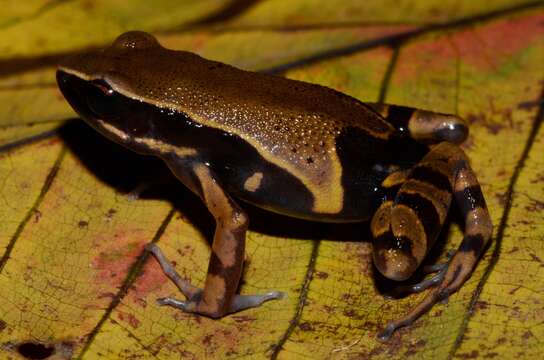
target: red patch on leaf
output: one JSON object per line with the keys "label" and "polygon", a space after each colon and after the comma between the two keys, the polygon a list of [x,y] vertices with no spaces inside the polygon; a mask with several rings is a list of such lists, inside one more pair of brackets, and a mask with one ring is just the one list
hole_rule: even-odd
{"label": "red patch on leaf", "polygon": [[118,231],[110,236],[100,235],[96,242],[101,247],[107,243],[107,247],[102,248],[98,256],[92,260],[91,265],[96,271],[95,278],[98,284],[108,284],[114,287],[119,287],[125,280],[131,267],[137,260],[138,256],[142,254],[145,241],[136,239],[135,233],[129,232],[120,232]]}
{"label": "red patch on leaf", "polygon": [[[123,232],[119,231],[104,239],[105,235],[101,235],[95,242],[101,246],[108,244],[91,263],[92,267],[97,271],[95,277],[97,284],[101,285],[108,284],[112,287],[119,288],[126,280],[132,267],[144,253],[144,246],[148,243],[147,238],[143,239],[137,232]],[[161,287],[164,283],[169,281],[159,265],[150,254],[147,260],[130,289],[129,294],[137,300],[146,297],[149,292],[152,292]]]}
{"label": "red patch on leaf", "polygon": [[497,21],[481,27],[475,30],[471,29],[456,33],[451,39],[456,49],[459,53],[463,60],[476,66],[484,69],[500,65],[501,59],[512,55],[530,46],[533,42],[539,38],[544,31],[544,14],[541,13]]}
{"label": "red patch on leaf", "polygon": [[399,63],[394,76],[400,80],[418,78],[422,73],[448,71],[454,75],[454,68],[458,60],[463,64],[467,64],[481,70],[494,69],[499,66],[507,58],[529,47],[540,38],[544,28],[544,15],[540,13],[533,14],[507,19],[502,19],[483,25],[445,35],[441,34],[436,37],[416,41],[401,49]]}
{"label": "red patch on leaf", "polygon": [[[159,264],[153,256],[150,256],[143,268],[142,272],[133,285],[129,293],[136,300],[144,298],[150,293],[154,292],[158,289],[162,287],[163,284],[170,281],[165,274]],[[183,300],[183,296],[180,292],[179,297]],[[136,302],[141,305],[141,302],[137,301]]]}

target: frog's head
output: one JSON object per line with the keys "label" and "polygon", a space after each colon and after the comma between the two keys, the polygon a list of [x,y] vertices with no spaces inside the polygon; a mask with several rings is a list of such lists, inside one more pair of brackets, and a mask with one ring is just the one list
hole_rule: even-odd
{"label": "frog's head", "polygon": [[[173,69],[188,68],[181,65],[194,55],[185,52],[173,51],[163,48],[152,35],[137,30],[120,35],[109,47],[75,55],[64,60],[58,67],[57,80],[61,92],[78,114],[88,123],[105,136],[138,152],[147,153],[148,149],[142,145],[142,139],[152,139],[159,136],[156,132],[153,113],[158,111],[167,113],[175,111],[176,101],[180,96],[168,90],[174,87],[172,81],[181,77],[172,77]],[[179,84],[174,88],[180,88]]]}
{"label": "frog's head", "polygon": [[155,38],[148,34],[140,32],[130,32],[122,35],[108,48],[75,55],[66,59],[59,66],[57,72],[57,82],[62,93],[77,113],[89,124],[108,138],[140,152],[146,152],[144,148],[140,149],[133,141],[138,138],[147,138],[153,135],[153,123],[148,113],[143,110],[145,103],[136,95],[140,92],[134,90],[133,84],[137,79],[137,72],[134,68],[130,69],[134,55],[153,48],[160,47]]}

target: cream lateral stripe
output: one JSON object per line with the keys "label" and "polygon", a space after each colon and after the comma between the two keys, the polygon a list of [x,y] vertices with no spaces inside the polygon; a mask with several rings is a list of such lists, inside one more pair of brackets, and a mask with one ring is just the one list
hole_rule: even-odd
{"label": "cream lateral stripe", "polygon": [[[335,148],[329,155],[332,166],[331,173],[332,173],[328,188],[324,188],[313,182],[293,165],[289,162],[274,156],[269,152],[263,150],[259,143],[246,137],[233,129],[230,129],[219,124],[207,121],[201,117],[197,116],[175,104],[161,102],[141,97],[135,96],[118,87],[115,83],[108,83],[115,91],[129,98],[150,103],[160,108],[174,109],[180,111],[194,119],[200,124],[216,129],[231,133],[238,136],[248,143],[265,159],[272,159],[272,163],[278,165],[303,183],[306,188],[314,195],[314,200],[313,211],[317,213],[332,214],[339,213],[343,207],[343,190],[341,183],[342,170],[340,164]],[[87,81],[98,80],[102,77],[90,76],[74,70],[59,67],[59,69]]]}
{"label": "cream lateral stripe", "polygon": [[147,146],[152,149],[159,151],[162,153],[175,153],[177,156],[182,157],[193,156],[197,154],[197,150],[191,148],[175,146],[167,143],[162,142],[162,141],[150,138],[134,138],[134,141],[138,143],[143,144]]}
{"label": "cream lateral stripe", "polygon": [[[150,138],[133,138],[132,140],[137,143],[145,145],[151,149],[158,151],[162,153],[174,153],[180,157],[192,156],[197,154],[196,150],[192,148],[180,147],[165,143],[159,140],[154,139]],[[98,124],[108,131],[126,141],[129,137],[126,133],[111,125],[107,123],[102,120],[98,119]]]}
{"label": "cream lateral stripe", "polygon": [[263,177],[263,173],[261,172],[257,172],[255,173],[249,177],[248,177],[244,183],[244,189],[251,192],[255,192],[260,186]]}
{"label": "cream lateral stripe", "polygon": [[124,132],[113,126],[112,125],[105,122],[103,120],[97,119],[97,122],[106,130],[124,140],[126,140],[128,139],[128,135]]}

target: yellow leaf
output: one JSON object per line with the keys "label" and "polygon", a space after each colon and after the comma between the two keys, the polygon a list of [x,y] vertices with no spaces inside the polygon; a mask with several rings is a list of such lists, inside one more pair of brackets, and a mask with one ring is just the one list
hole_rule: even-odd
{"label": "yellow leaf", "polygon": [[[542,277],[544,254],[543,128],[544,14],[538,2],[429,0],[425,1],[244,1],[35,1],[4,3],[0,25],[0,213],[0,358],[30,358],[30,354],[63,358],[284,358],[479,358],[538,358],[544,349],[540,340],[544,335],[544,284]],[[385,298],[373,273],[368,224],[330,225],[297,221],[249,208],[250,225],[241,293],[249,294],[281,289],[288,297],[216,321],[156,305],[157,297],[182,296],[143,248],[149,241],[158,243],[179,272],[200,287],[205,278],[214,222],[198,199],[179,184],[150,192],[133,202],[126,195],[144,180],[169,172],[158,160],[141,157],[110,142],[79,121],[56,88],[54,64],[62,57],[82,49],[106,44],[123,31],[136,28],[154,32],[165,47],[195,51],[203,56],[238,66],[329,86],[365,101],[381,101],[458,114],[470,122],[471,134],[464,146],[481,183],[495,226],[493,242],[469,281],[443,305],[439,304],[412,325],[397,332],[388,343],[376,342],[375,333],[389,321],[403,315],[426,295],[422,294],[395,300]],[[447,229],[432,261],[444,261],[446,250],[456,248],[463,234],[455,221]]]}

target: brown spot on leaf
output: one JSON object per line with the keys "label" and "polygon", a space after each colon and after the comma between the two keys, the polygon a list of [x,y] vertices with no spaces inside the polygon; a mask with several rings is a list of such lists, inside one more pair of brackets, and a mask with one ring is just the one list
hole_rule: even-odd
{"label": "brown spot on leaf", "polygon": [[475,303],[474,308],[476,310],[485,310],[489,308],[489,304],[485,301],[481,300]]}
{"label": "brown spot on leaf", "polygon": [[519,251],[519,247],[515,246],[507,253],[511,254]]}
{"label": "brown spot on leaf", "polygon": [[141,323],[133,314],[125,312],[119,311],[118,312],[118,318],[122,321],[129,324],[132,328],[137,328],[139,327]]}
{"label": "brown spot on leaf", "polygon": [[106,212],[105,216],[108,220],[112,219],[112,218],[117,212],[117,210],[116,210],[112,208],[113,209],[109,209],[107,213]]}
{"label": "brown spot on leaf", "polygon": [[409,343],[408,345],[408,349],[404,355],[405,357],[417,355],[416,354],[419,352],[420,348],[425,346],[426,342],[422,339],[419,340],[413,343]]}
{"label": "brown spot on leaf", "polygon": [[38,223],[42,217],[42,213],[38,210],[34,210],[34,223]]}
{"label": "brown spot on leaf", "polygon": [[533,337],[534,336],[530,330],[525,331],[522,335],[522,339],[527,340]]}
{"label": "brown spot on leaf", "polygon": [[529,205],[526,205],[525,208],[527,211],[534,212],[538,212],[538,213],[544,210],[544,202],[542,201],[537,200],[533,198],[529,197],[530,200]]}
{"label": "brown spot on leaf", "polygon": [[214,336],[210,334],[205,336],[204,337],[202,340],[202,344],[208,347],[209,346],[211,345],[211,341],[213,337]]}
{"label": "brown spot on leaf", "polygon": [[85,228],[90,224],[86,221],[84,221],[82,220],[78,222],[78,227],[81,228]]}
{"label": "brown spot on leaf", "polygon": [[313,331],[314,329],[312,325],[308,322],[304,322],[299,325],[299,328],[304,331]]}
{"label": "brown spot on leaf", "polygon": [[479,357],[479,352],[476,350],[474,350],[469,353],[461,353],[456,356],[465,359],[475,359]]}
{"label": "brown spot on leaf", "polygon": [[532,253],[530,253],[529,256],[535,261],[542,264],[542,260],[536,255]]}
{"label": "brown spot on leaf", "polygon": [[327,279],[329,276],[329,274],[325,272],[319,271],[315,273],[316,278],[321,279]]}
{"label": "brown spot on leaf", "polygon": [[534,109],[538,108],[543,101],[543,100],[538,99],[540,100],[525,101],[518,104],[517,108],[523,110],[529,111],[533,111]]}

